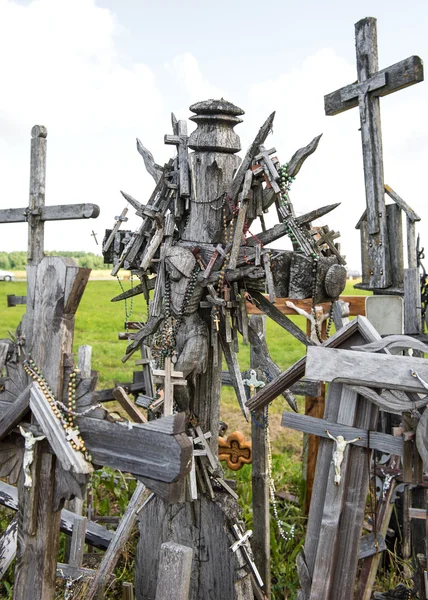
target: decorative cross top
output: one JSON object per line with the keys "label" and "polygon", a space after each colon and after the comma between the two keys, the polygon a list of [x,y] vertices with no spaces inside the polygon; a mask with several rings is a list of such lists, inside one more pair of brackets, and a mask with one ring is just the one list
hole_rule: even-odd
{"label": "decorative cross top", "polygon": [[421,59],[416,55],[378,72],[378,60],[376,18],[365,18],[355,24],[358,83],[354,83],[325,96],[325,112],[329,117],[359,105],[363,154],[369,241],[369,252],[371,263],[371,287],[386,288],[391,282],[389,271],[387,248],[386,210],[384,199],[384,183],[379,98],[419,82],[423,80],[423,67]]}
{"label": "decorative cross top", "polygon": [[264,584],[263,581],[257,568],[254,561],[254,558],[251,547],[249,543],[249,539],[253,533],[252,530],[244,531],[241,526],[237,524],[233,524],[233,531],[237,541],[230,547],[232,552],[236,552],[240,548],[259,586],[263,588]]}
{"label": "decorative cross top", "polygon": [[248,379],[243,379],[243,381],[244,385],[248,386],[250,391],[250,396],[253,396],[256,389],[261,388],[265,386],[265,382],[257,380],[257,375],[255,370],[251,368],[250,373],[250,378]]}
{"label": "decorative cross top", "polygon": [[164,387],[164,417],[173,414],[173,407],[174,385],[188,385],[183,373],[179,371],[175,371],[172,362],[171,357],[165,357],[165,365],[163,370],[157,369],[153,370],[153,379],[154,383],[162,383]]}
{"label": "decorative cross top", "polygon": [[95,218],[99,215],[99,207],[94,204],[84,204],[45,206],[46,153],[47,145],[47,128],[36,124],[31,131],[32,138],[31,143],[31,161],[29,206],[24,208],[0,210],[0,223],[28,222],[29,227],[28,234],[28,265],[37,265],[44,256],[44,222],[48,221]]}

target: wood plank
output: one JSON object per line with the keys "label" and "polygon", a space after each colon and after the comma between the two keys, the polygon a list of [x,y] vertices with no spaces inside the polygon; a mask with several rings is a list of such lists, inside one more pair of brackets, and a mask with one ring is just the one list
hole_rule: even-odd
{"label": "wood plank", "polygon": [[390,255],[391,269],[391,276],[392,286],[397,287],[403,287],[404,271],[403,244],[402,215],[401,210],[396,204],[391,204],[386,206],[386,210],[388,237]]}
{"label": "wood plank", "polygon": [[0,441],[11,432],[18,424],[29,410],[31,384],[29,385],[14,401],[2,415],[0,421]]}
{"label": "wood plank", "polygon": [[294,337],[307,346],[313,345],[313,343],[297,325],[295,325],[293,321],[281,313],[264,295],[257,291],[252,291],[252,297],[254,301],[264,313],[287,331],[293,335]]}
{"label": "wood plank", "polygon": [[122,551],[129,538],[137,520],[137,510],[144,501],[147,495],[146,490],[146,486],[139,481],[126,510],[114,535],[87,592],[85,596],[86,600],[93,600],[97,595],[99,590],[104,588],[116,565]]}
{"label": "wood plank", "polygon": [[410,220],[414,222],[416,221],[420,221],[421,219],[415,211],[392,189],[389,185],[385,184],[385,190],[388,195],[396,204],[406,215]]}
{"label": "wood plank", "polygon": [[[340,296],[340,300],[349,303],[350,307],[350,316],[365,316],[365,296]],[[280,311],[284,315],[296,315],[295,311],[287,306],[286,302],[290,300],[289,298],[279,298],[277,297],[274,303],[275,308]],[[312,306],[312,301],[309,297],[308,299],[293,299],[293,303],[298,307],[310,313]],[[247,312],[249,315],[254,314],[264,314],[262,310],[255,304],[247,301]],[[326,302],[321,304],[325,312],[328,312],[331,303]],[[267,293],[262,295],[267,299],[269,299]]]}
{"label": "wood plank", "polygon": [[[382,97],[399,90],[419,82],[423,81],[423,62],[418,56],[413,56],[380,71],[377,73],[386,75],[386,82],[384,86],[376,91],[376,96]],[[345,95],[349,96],[346,92],[347,88],[351,88],[356,84],[352,84],[344,88],[340,89],[325,96],[324,98],[325,112],[327,116],[332,116],[358,106],[358,98],[355,96],[345,101],[342,100],[342,94],[345,89]]]}
{"label": "wood plank", "polygon": [[[105,550],[109,544],[114,532],[92,521],[88,521],[87,524],[85,536],[86,543],[100,549]],[[0,480],[0,504],[12,510],[18,510],[18,492],[17,488]],[[61,514],[60,527],[61,531],[69,536],[72,535],[76,515],[68,510],[62,509]]]}
{"label": "wood plank", "polygon": [[334,381],[354,385],[362,385],[367,387],[393,389],[419,393],[426,393],[425,388],[416,377],[411,375],[411,371],[416,371],[424,380],[428,382],[428,361],[422,358],[359,352],[357,361],[353,351],[323,347],[310,346],[307,351],[306,378],[317,379],[328,382]]}
{"label": "wood plank", "polygon": [[43,126],[35,125],[31,131],[31,155],[30,174],[29,211],[28,246],[27,261],[29,266],[35,266],[41,261],[44,255],[44,226],[42,221],[33,213],[43,208],[45,204],[46,159],[47,143],[47,129]]}
{"label": "wood plank", "polygon": [[0,535],[0,579],[2,579],[10,565],[15,558],[17,546],[17,534],[18,516],[16,515],[9,524],[5,531]]}
{"label": "wood plank", "polygon": [[421,295],[419,269],[418,267],[404,269],[404,334],[418,334],[422,333],[421,304]]}
{"label": "wood plank", "polygon": [[126,393],[123,387],[119,386],[114,389],[112,395],[135,423],[147,423],[148,421],[144,414],[138,409]]}
{"label": "wood plank", "polygon": [[379,450],[385,453],[403,456],[403,438],[382,433],[375,431],[371,431],[353,426],[349,426],[305,415],[288,412],[283,412],[281,426],[296,430],[328,439],[328,435],[326,429],[334,436],[342,435],[347,439],[361,437],[361,439],[354,443],[355,446]]}
{"label": "wood plank", "polygon": [[83,556],[85,543],[87,520],[87,518],[79,515],[75,516],[71,541],[70,555],[69,558],[69,566],[78,568],[81,567]]}
{"label": "wood plank", "polygon": [[[247,406],[250,410],[259,410],[287,389],[302,377],[305,373],[306,361],[306,355],[298,361],[274,380],[268,384],[252,398],[247,402]],[[345,344],[349,340],[354,340],[356,335],[358,339],[368,342],[380,337],[365,317],[357,317],[323,343],[323,347],[332,348]]]}
{"label": "wood plank", "polygon": [[[269,600],[271,596],[271,571],[270,548],[270,509],[269,486],[268,451],[266,435],[266,422],[264,425],[265,410],[253,413],[251,421],[252,441],[252,499],[253,521],[253,536],[251,544],[254,555],[254,560],[264,584],[264,592]],[[266,335],[266,317],[253,315],[250,320],[251,325],[264,339]],[[256,370],[259,366],[258,355],[250,347],[250,366]]]}
{"label": "wood plank", "polygon": [[156,600],[171,600],[172,597],[175,600],[188,600],[189,596],[191,573],[192,567],[193,549],[174,542],[165,542],[161,546],[158,575],[158,582],[156,590]]}

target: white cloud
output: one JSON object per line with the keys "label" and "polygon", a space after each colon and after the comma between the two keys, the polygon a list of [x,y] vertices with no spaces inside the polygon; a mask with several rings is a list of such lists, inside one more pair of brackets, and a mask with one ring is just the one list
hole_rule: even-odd
{"label": "white cloud", "polygon": [[171,61],[166,63],[165,67],[168,72],[173,75],[177,82],[181,85],[191,104],[199,99],[220,98],[222,95],[219,89],[210,82],[202,73],[197,59],[191,52],[186,52],[176,56]]}

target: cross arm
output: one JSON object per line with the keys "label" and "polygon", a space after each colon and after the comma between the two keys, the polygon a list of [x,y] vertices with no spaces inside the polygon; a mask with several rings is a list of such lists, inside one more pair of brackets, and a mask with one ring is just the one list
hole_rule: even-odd
{"label": "cross arm", "polygon": [[[423,70],[423,61],[417,56],[412,56],[404,60],[373,75],[373,78],[385,77],[385,85],[370,92],[376,96],[384,96],[404,88],[423,81],[424,77]],[[354,83],[329,94],[324,97],[325,113],[328,116],[333,116],[347,110],[358,106],[358,89],[359,83]],[[369,85],[370,78],[365,83]]]}
{"label": "cross arm", "polygon": [[349,426],[338,423],[330,422],[325,420],[291,412],[283,412],[281,426],[326,438],[330,437],[327,431],[334,437],[341,435],[347,440],[355,439],[353,444],[357,446],[364,447],[381,451],[385,453],[402,456],[403,454],[403,438],[377,432]]}
{"label": "cross arm", "polygon": [[[31,214],[36,216],[40,214],[41,221],[68,220],[77,219],[94,218],[98,217],[100,210],[98,206],[94,204],[86,203],[88,204],[63,205],[45,206],[40,209],[35,209]],[[30,212],[27,208],[18,208],[16,209],[6,209],[0,210],[0,223],[6,223],[27,222]]]}

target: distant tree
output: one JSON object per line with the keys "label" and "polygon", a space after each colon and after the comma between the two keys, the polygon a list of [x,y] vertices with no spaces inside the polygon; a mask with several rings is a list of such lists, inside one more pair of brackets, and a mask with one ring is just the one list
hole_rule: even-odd
{"label": "distant tree", "polygon": [[10,261],[8,253],[4,252],[0,252],[0,269],[8,270],[11,268]]}

